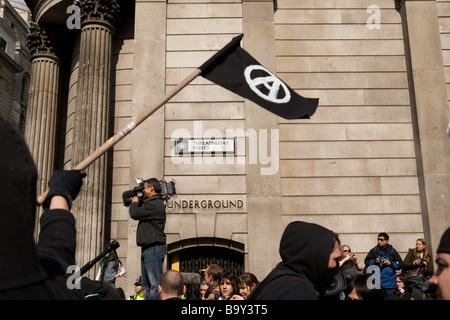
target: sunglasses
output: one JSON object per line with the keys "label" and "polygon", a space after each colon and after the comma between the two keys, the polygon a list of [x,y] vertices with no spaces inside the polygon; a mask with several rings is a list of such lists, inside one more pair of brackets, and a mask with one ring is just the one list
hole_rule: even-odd
{"label": "sunglasses", "polygon": [[385,239],[383,238],[377,238],[378,241],[385,241]]}
{"label": "sunglasses", "polygon": [[343,252],[351,252],[351,250],[343,250]]}

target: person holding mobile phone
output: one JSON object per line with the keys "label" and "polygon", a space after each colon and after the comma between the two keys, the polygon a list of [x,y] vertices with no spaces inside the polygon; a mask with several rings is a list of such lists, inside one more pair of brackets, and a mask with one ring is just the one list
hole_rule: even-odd
{"label": "person holding mobile phone", "polygon": [[352,253],[352,252],[351,248],[347,245],[342,245],[341,248],[341,258],[339,262],[339,267],[344,271],[351,269],[353,269],[359,272],[363,269],[361,264],[360,263],[356,254]]}

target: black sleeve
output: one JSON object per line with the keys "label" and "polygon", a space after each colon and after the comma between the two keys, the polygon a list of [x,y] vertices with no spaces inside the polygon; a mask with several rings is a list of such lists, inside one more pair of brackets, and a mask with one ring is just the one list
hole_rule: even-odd
{"label": "black sleeve", "polygon": [[375,264],[374,260],[377,258],[376,254],[374,249],[372,248],[367,255],[364,261],[366,267],[367,267],[371,265]]}
{"label": "black sleeve", "polygon": [[393,253],[395,265],[393,265],[394,269],[399,270],[401,270],[403,268],[404,264],[399,254],[396,250],[393,250]]}
{"label": "black sleeve", "polygon": [[156,201],[147,201],[140,208],[136,202],[134,202],[130,205],[129,209],[130,217],[135,220],[146,220],[154,218],[159,216],[158,215],[159,209],[157,204]]}
{"label": "black sleeve", "polygon": [[40,232],[37,247],[39,258],[45,265],[49,266],[53,269],[57,269],[56,263],[58,263],[60,268],[65,271],[69,265],[75,265],[76,235],[75,220],[73,215],[68,211],[59,209],[45,211],[40,220]]}

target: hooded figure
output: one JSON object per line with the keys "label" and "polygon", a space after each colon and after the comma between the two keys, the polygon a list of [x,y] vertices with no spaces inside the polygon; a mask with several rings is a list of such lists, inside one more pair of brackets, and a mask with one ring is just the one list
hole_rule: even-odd
{"label": "hooded figure", "polygon": [[[339,245],[339,240],[334,232],[316,224],[297,221],[289,224],[286,228],[281,238],[279,251],[282,260],[256,288],[251,293],[247,300],[317,300],[319,295],[324,292],[330,279],[330,271],[329,267],[330,255],[333,251],[337,240]],[[337,259],[340,255],[340,250],[337,257]]]}
{"label": "hooded figure", "polygon": [[[75,265],[75,252],[76,242],[75,219],[69,211],[60,209],[48,210],[42,216],[40,222],[41,230],[39,238],[39,243],[36,247],[33,235],[35,226],[37,169],[22,135],[15,130],[4,120],[0,119],[0,188],[1,192],[0,207],[0,299],[63,299],[80,298],[79,293],[73,290],[69,290],[66,283],[66,272],[68,265]],[[75,199],[81,187],[83,175],[78,171],[61,171],[55,175],[54,182],[50,181],[50,192],[52,196],[58,195],[68,198]],[[46,198],[48,203],[52,198]]]}
{"label": "hooded figure", "polygon": [[439,245],[437,249],[437,260],[436,258],[437,269],[435,273],[429,280],[429,288],[431,292],[431,296],[436,300],[450,300],[450,267],[449,269],[450,261],[450,227],[446,229],[446,230],[442,236]]}

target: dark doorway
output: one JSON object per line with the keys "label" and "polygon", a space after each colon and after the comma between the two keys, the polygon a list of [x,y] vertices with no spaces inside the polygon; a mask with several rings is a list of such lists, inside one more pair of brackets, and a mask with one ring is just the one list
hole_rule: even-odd
{"label": "dark doorway", "polygon": [[199,288],[200,284],[203,279],[203,275],[199,270],[205,269],[209,264],[216,264],[222,267],[224,272],[231,272],[235,275],[238,276],[244,273],[244,253],[234,250],[228,248],[212,246],[197,246],[179,250],[171,253],[168,256],[168,265],[169,269],[174,269],[181,272],[185,281],[186,289],[186,297],[189,299],[199,299],[200,295]]}
{"label": "dark doorway", "polygon": [[237,276],[244,272],[244,254],[237,251],[226,248],[207,246],[209,247],[195,247],[184,249],[179,252],[179,259],[180,263],[179,272],[190,272],[197,273],[202,269],[206,268],[207,265],[214,264],[220,265],[225,272],[231,272]]}

